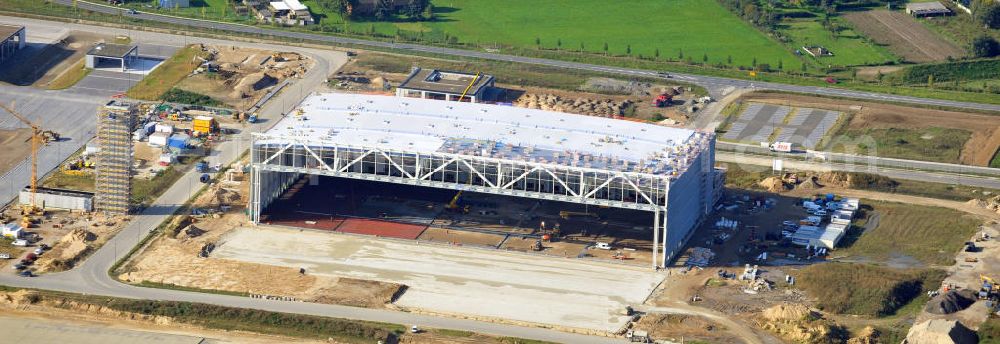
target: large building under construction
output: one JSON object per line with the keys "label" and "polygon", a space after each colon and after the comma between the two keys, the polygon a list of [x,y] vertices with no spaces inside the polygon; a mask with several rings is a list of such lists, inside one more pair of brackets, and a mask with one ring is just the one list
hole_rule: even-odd
{"label": "large building under construction", "polygon": [[509,196],[519,199],[553,201],[650,212],[651,226],[646,230],[653,244],[653,266],[663,266],[678,253],[699,223],[711,212],[720,192],[720,174],[714,167],[715,134],[635,122],[504,106],[410,98],[332,93],[322,93],[305,98],[298,111],[283,119],[267,132],[254,134],[252,151],[250,217],[255,224],[261,222],[261,214],[305,175],[328,176],[373,182]]}

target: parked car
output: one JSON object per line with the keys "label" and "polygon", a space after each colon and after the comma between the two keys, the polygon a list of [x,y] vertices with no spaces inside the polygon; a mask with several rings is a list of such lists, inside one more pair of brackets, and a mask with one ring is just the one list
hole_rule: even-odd
{"label": "parked car", "polygon": [[788,226],[797,226],[797,223],[793,221],[787,220],[786,220],[782,222],[783,225]]}
{"label": "parked car", "polygon": [[22,270],[26,268],[27,266],[23,264],[17,263],[19,264],[16,264],[12,267],[16,270]]}
{"label": "parked car", "polygon": [[0,259],[11,259],[11,258],[10,254],[4,253],[0,253]]}
{"label": "parked car", "polygon": [[35,275],[29,270],[24,270],[19,273],[20,276],[25,277],[32,277]]}
{"label": "parked car", "polygon": [[51,248],[46,244],[42,243],[44,244],[39,244],[39,248],[43,250],[47,250]]}
{"label": "parked car", "polygon": [[33,261],[37,260],[38,256],[38,255],[34,253],[30,253],[26,255],[25,259],[32,261]]}
{"label": "parked car", "polygon": [[12,245],[15,246],[25,247],[28,245],[28,241],[23,239],[17,239],[12,242]]}
{"label": "parked car", "polygon": [[41,255],[44,251],[45,250],[40,247],[39,247],[35,249],[33,253],[36,255]]}
{"label": "parked car", "polygon": [[412,325],[414,326],[411,326],[410,332],[416,334],[416,333],[420,333],[421,331],[416,325]]}

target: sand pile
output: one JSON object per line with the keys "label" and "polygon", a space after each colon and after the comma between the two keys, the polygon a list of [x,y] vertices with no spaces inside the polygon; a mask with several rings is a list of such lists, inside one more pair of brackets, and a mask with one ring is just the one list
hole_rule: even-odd
{"label": "sand pile", "polygon": [[821,186],[816,180],[816,176],[809,176],[805,178],[805,180],[798,185],[797,188],[808,190],[813,190],[817,189],[822,188],[822,184]]}
{"label": "sand pile", "polygon": [[966,309],[974,303],[976,299],[976,296],[972,290],[967,290],[957,291],[953,290],[946,293],[938,295],[929,301],[926,307],[927,311],[934,314],[949,314]]}
{"label": "sand pile", "polygon": [[868,326],[863,328],[856,337],[850,338],[847,342],[847,344],[876,344],[880,343],[880,333],[873,326]]}
{"label": "sand pile", "polygon": [[792,342],[815,343],[826,343],[836,339],[838,331],[833,330],[835,326],[832,322],[823,319],[819,313],[799,304],[780,304],[761,311],[761,318],[757,321],[759,327],[772,332],[787,340]]}
{"label": "sand pile", "polygon": [[778,304],[763,311],[761,316],[765,319],[771,321],[795,322],[814,318],[816,314],[806,306],[798,304]]}
{"label": "sand pile", "polygon": [[984,199],[973,199],[967,202],[967,204],[974,207],[987,209],[1000,213],[1000,196],[995,196],[995,197]]}
{"label": "sand pile", "polygon": [[759,186],[765,189],[769,192],[777,193],[778,192],[783,192],[788,190],[787,186],[781,178],[774,176],[765,179],[758,183]]}
{"label": "sand pile", "polygon": [[909,344],[971,344],[978,343],[978,336],[971,330],[955,320],[933,319],[914,325],[908,333],[904,343]]}

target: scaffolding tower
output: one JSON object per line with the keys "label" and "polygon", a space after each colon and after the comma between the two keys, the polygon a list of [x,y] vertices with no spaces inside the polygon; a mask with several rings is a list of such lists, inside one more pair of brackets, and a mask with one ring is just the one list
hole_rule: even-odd
{"label": "scaffolding tower", "polygon": [[106,104],[98,113],[98,128],[97,137],[100,150],[98,156],[96,168],[95,199],[95,209],[102,211],[107,214],[124,215],[128,213],[131,190],[131,176],[133,160],[132,132],[137,112],[136,104],[124,103],[113,100]]}

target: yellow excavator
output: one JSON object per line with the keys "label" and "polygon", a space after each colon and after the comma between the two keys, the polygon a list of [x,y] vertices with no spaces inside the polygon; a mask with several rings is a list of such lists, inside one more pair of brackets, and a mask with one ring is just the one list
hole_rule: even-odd
{"label": "yellow excavator", "polygon": [[445,206],[445,210],[449,212],[458,213],[468,214],[471,208],[468,204],[463,207],[459,206],[458,203],[462,195],[463,191],[458,191],[449,203]]}
{"label": "yellow excavator", "polygon": [[37,175],[37,168],[38,152],[41,147],[51,141],[59,139],[59,135],[51,131],[41,129],[41,127],[27,119],[26,117],[14,110],[13,105],[7,105],[0,102],[0,107],[10,113],[19,120],[32,128],[31,144],[31,165],[30,188],[30,199],[29,204],[23,205],[21,210],[22,218],[22,227],[29,227],[34,221],[31,216],[43,216],[45,212],[43,208],[38,206],[36,202],[36,197],[38,180]]}

